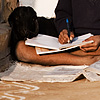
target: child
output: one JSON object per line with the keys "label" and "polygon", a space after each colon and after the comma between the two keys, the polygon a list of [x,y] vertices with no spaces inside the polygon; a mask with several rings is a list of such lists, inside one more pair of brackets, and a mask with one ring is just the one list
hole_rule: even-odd
{"label": "child", "polygon": [[[59,33],[59,42],[63,44],[63,43],[67,43],[68,41],[73,39],[75,35],[76,36],[88,33],[91,33],[95,35],[91,37],[84,41],[88,41],[93,40],[94,42],[83,46],[79,48],[83,51],[87,52],[94,51],[98,50],[100,43],[100,15],[99,11],[100,7],[100,0],[59,0],[58,4],[55,11],[56,15],[56,17],[55,21],[56,27]],[[70,24],[70,28],[71,32],[70,33],[70,37],[68,37],[68,33],[67,29],[66,20],[68,17]]]}
{"label": "child", "polygon": [[[96,1],[98,2],[92,2],[88,0],[59,0],[58,5],[56,9],[56,18],[55,22],[59,33],[60,33],[59,38],[59,42],[62,43],[66,43],[68,40],[69,39],[67,35],[67,31],[66,22],[65,23],[66,18],[68,18],[70,23],[71,23],[71,33],[70,38],[73,38],[75,34],[75,36],[83,34],[90,32],[98,35],[93,36],[86,40],[87,41],[92,39],[93,41],[94,39],[94,43],[82,46],[81,49],[81,50],[72,51],[68,52],[69,51],[54,54],[44,55],[37,55],[34,47],[27,46],[25,45],[25,41],[23,40],[18,41],[16,45],[16,50],[15,48],[14,52],[16,56],[19,61],[35,63],[35,64],[50,65],[59,65],[63,64],[70,65],[85,65],[83,64],[89,65],[99,60],[100,60],[100,52],[99,45],[100,41],[99,30],[99,10],[100,6],[99,8],[100,1],[98,0]],[[16,23],[19,25],[21,23],[22,23],[21,21],[20,23]],[[86,52],[88,51],[94,51],[92,52]],[[16,27],[12,27],[15,29],[16,29]],[[23,20],[23,16],[21,16],[22,18]],[[98,9],[97,10],[97,11],[94,10]],[[92,11],[92,12],[89,11],[93,10]],[[97,7],[94,6],[96,5]],[[80,3],[82,4],[79,4]]]}

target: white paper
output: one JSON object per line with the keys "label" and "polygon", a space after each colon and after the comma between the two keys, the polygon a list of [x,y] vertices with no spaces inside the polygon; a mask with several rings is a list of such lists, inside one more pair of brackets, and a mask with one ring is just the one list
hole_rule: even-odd
{"label": "white paper", "polygon": [[[50,53],[59,52],[67,50],[78,47],[79,46],[84,45],[88,43],[92,43],[94,41],[82,42],[82,41],[90,37],[90,36],[94,36],[90,33],[77,37],[75,37],[72,42],[73,43],[61,44],[58,42],[58,38],[46,35],[37,34],[39,35],[36,37],[31,38],[33,39],[28,39],[25,41],[25,45],[35,46],[38,47],[43,47],[39,49],[40,48],[36,48],[37,55],[38,54],[43,54]],[[43,48],[47,48],[52,50],[47,50],[47,51],[42,49]],[[59,49],[62,48],[64,49]],[[43,50],[40,50],[41,49]]]}
{"label": "white paper", "polygon": [[76,37],[74,38],[72,43],[62,44],[59,43],[58,38],[46,35],[37,34],[39,35],[36,37],[31,38],[33,39],[28,39],[25,41],[25,45],[35,46],[40,47],[51,49],[55,49],[59,50],[59,48],[64,47],[68,47],[78,45],[82,43],[82,41],[90,37],[91,36],[93,35],[89,33],[78,37]]}

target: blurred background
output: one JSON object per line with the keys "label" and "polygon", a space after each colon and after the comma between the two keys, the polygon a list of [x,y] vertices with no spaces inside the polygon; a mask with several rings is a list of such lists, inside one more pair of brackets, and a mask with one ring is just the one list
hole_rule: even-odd
{"label": "blurred background", "polygon": [[57,4],[58,0],[19,0],[19,6],[24,6],[22,5],[29,6],[33,7],[36,12],[37,12],[37,16],[42,16],[50,18],[51,17],[55,17],[55,15],[54,11]]}

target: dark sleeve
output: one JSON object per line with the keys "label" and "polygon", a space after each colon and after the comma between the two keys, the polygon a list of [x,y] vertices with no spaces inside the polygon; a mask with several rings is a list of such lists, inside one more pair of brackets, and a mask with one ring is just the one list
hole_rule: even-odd
{"label": "dark sleeve", "polygon": [[[59,0],[57,6],[55,10],[56,18],[55,19],[55,23],[58,33],[60,33],[63,29],[67,29],[66,20],[66,18],[68,18],[71,25],[72,23],[72,5],[71,0]],[[71,30],[72,30],[72,29],[70,26]]]}

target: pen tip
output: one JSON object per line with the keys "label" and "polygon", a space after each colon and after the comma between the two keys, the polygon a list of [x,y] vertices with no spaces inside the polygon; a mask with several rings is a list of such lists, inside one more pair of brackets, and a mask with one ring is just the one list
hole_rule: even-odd
{"label": "pen tip", "polygon": [[70,43],[70,40],[68,40],[68,43]]}

